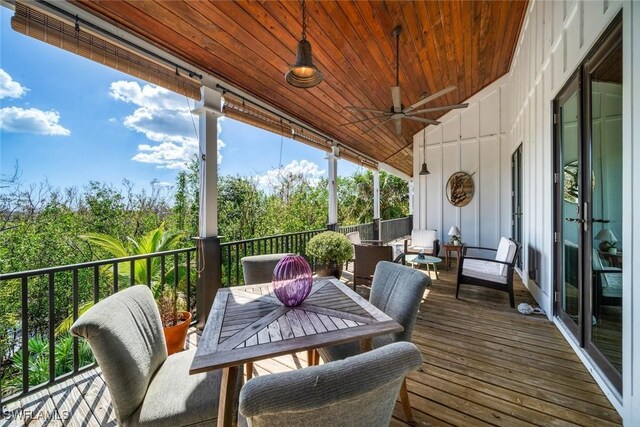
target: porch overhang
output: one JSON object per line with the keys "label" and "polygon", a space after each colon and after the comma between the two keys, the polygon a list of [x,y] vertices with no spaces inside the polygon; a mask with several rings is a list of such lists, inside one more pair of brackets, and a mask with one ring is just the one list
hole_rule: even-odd
{"label": "porch overhang", "polygon": [[[89,14],[114,25],[115,29],[134,35],[200,71],[241,91],[324,134],[333,140],[409,177],[413,176],[412,136],[422,128],[422,123],[404,123],[401,135],[397,137],[393,123],[365,133],[367,122],[343,126],[347,122],[365,118],[364,113],[346,109],[349,104],[384,110],[391,106],[390,87],[395,85],[394,40],[390,30],[400,23],[404,28],[400,45],[400,83],[403,105],[409,105],[452,84],[459,88],[437,100],[434,106],[460,103],[491,83],[508,71],[528,1],[488,1],[463,3],[417,2],[342,2],[338,1],[310,2],[307,7],[309,19],[308,38],[314,48],[314,60],[325,76],[323,84],[303,91],[287,85],[284,76],[294,58],[301,27],[299,8],[297,2],[161,2],[119,1],[99,2],[77,0],[72,3]],[[437,119],[443,112],[424,114],[424,118]]]}

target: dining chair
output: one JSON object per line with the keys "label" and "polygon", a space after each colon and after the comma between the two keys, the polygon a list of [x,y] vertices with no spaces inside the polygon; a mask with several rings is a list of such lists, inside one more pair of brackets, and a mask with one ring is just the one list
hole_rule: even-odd
{"label": "dining chair", "polygon": [[[410,341],[421,302],[425,291],[431,284],[431,280],[429,276],[418,270],[397,263],[382,261],[377,264],[373,277],[369,302],[404,327],[402,332],[374,337],[371,344],[375,349],[400,341]],[[329,347],[319,348],[318,351],[325,363],[346,358],[360,353],[360,345],[356,341]],[[399,391],[406,420],[410,422],[413,420],[405,381]]]}
{"label": "dining chair", "polygon": [[399,342],[342,360],[298,370],[261,376],[246,382],[240,393],[239,414],[239,425],[250,425],[254,427],[273,426],[360,426],[389,427],[396,399],[401,388],[405,383],[406,373],[419,369],[422,363],[421,353],[415,345],[405,342]]}
{"label": "dining chair", "polygon": [[264,283],[267,283],[272,281],[273,272],[277,263],[286,256],[295,255],[292,253],[278,253],[276,254],[256,255],[243,257],[241,260],[243,270],[244,284],[248,285]]}
{"label": "dining chair", "polygon": [[[514,309],[515,303],[513,288],[513,274],[518,252],[520,248],[520,244],[514,240],[502,237],[497,249],[481,247],[464,246],[462,255],[459,261],[458,267],[456,291],[456,300],[459,296],[460,285],[464,284],[481,286],[504,291],[509,294],[510,306]],[[495,257],[490,257],[478,255],[472,256],[468,254],[469,251],[482,252],[495,252]]]}
{"label": "dining chair", "polygon": [[[190,365],[195,354],[195,349],[181,352],[168,356],[159,312],[150,289],[144,285],[137,285],[118,292],[99,302],[77,319],[70,329],[74,336],[86,339],[95,357],[111,396],[118,425],[129,426],[182,426],[217,422],[221,372],[217,370],[189,376]],[[242,369],[236,379],[239,390],[242,383]]]}

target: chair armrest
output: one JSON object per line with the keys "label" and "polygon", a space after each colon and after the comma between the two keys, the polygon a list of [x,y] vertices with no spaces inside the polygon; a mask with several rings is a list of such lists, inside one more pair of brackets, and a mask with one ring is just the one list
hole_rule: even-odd
{"label": "chair armrest", "polygon": [[393,262],[395,263],[399,263],[403,265],[406,265],[406,255],[405,253],[401,253],[395,258]]}
{"label": "chair armrest", "polygon": [[378,245],[382,245],[383,243],[383,241],[381,240],[361,240],[361,243],[366,244]]}
{"label": "chair armrest", "polygon": [[488,262],[505,265],[508,266],[512,266],[512,263],[505,262],[487,258],[475,257],[468,256],[465,256],[461,257],[461,263],[463,263],[465,259],[474,260],[476,260]]}

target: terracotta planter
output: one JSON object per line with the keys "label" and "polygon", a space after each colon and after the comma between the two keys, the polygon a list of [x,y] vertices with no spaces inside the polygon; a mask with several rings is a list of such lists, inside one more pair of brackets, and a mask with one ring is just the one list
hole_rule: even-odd
{"label": "terracotta planter", "polygon": [[338,279],[340,279],[343,269],[342,264],[335,263],[321,264],[316,265],[316,272],[317,276],[321,277],[328,276],[333,276]]}
{"label": "terracotta planter", "polygon": [[176,325],[163,328],[167,349],[169,355],[182,351],[185,345],[186,337],[188,331],[192,316],[190,312],[179,312],[179,317],[186,319]]}

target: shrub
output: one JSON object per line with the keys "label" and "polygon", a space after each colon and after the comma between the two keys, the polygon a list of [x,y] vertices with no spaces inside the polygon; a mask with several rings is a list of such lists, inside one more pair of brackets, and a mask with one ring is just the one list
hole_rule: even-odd
{"label": "shrub", "polygon": [[325,264],[333,263],[342,264],[353,257],[353,251],[351,242],[342,234],[332,231],[329,231],[318,234],[309,240],[306,251],[307,255],[315,258],[317,262]]}

